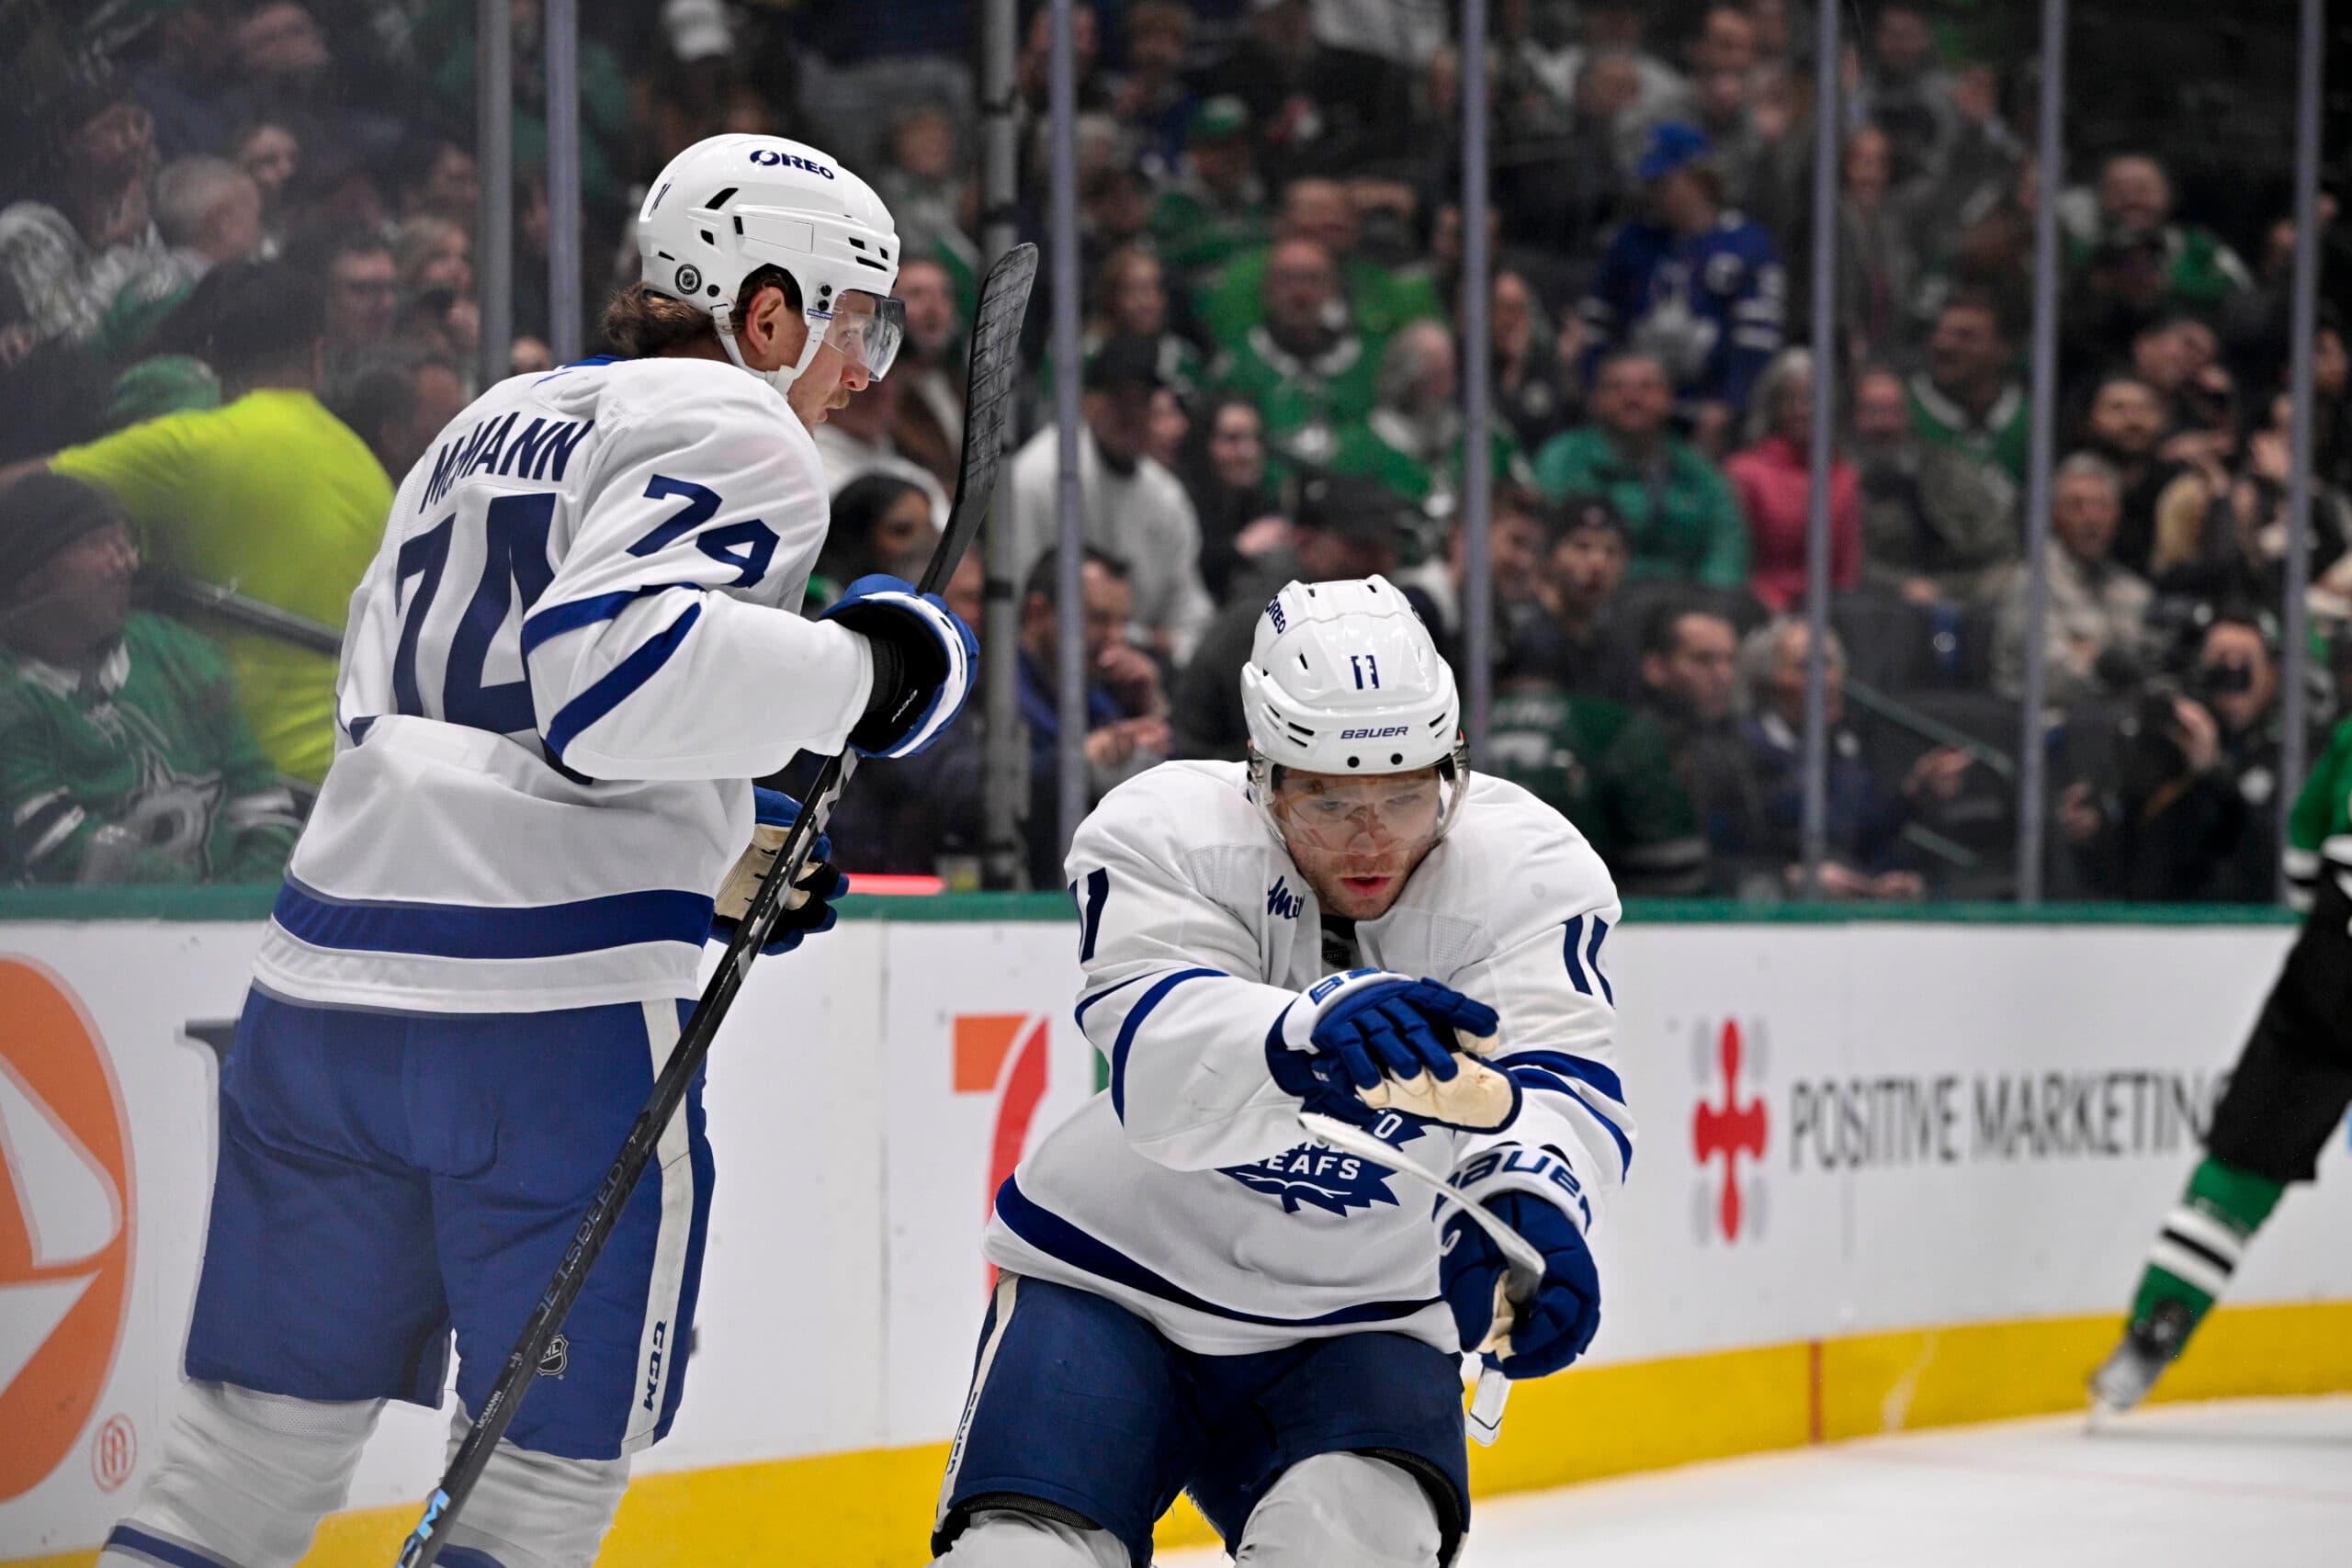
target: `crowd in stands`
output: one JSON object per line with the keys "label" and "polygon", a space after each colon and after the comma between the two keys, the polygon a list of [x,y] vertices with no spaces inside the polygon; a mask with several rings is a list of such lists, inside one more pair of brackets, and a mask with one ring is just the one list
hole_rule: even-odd
{"label": "crowd in stands", "polygon": [[[1056,378],[1078,378],[1088,784],[1094,796],[1165,757],[1238,757],[1247,742],[1236,683],[1261,607],[1283,582],[1388,574],[1458,661],[1468,654],[1462,499],[1469,463],[1492,475],[1489,767],[1560,807],[1600,850],[1627,894],[1775,899],[1801,895],[1812,400],[1812,18],[1795,0],[1516,0],[1492,7],[1491,433],[1472,451],[1462,421],[1460,71],[1450,7],[1427,0],[1100,0],[1075,9],[1083,363],[1051,364],[1043,286],[1031,317],[1029,400],[999,523],[1015,538],[1029,881],[1057,887]],[[233,879],[271,874],[332,752],[333,640],[402,475],[480,385],[470,0],[153,0],[129,6],[30,6],[9,75],[0,230],[0,882]],[[2328,184],[2311,514],[2287,514],[2290,224],[2283,152],[2222,198],[2180,178],[2199,150],[2098,113],[2070,118],[2044,646],[2053,897],[2267,901],[2277,880],[2284,559],[2298,530],[2311,541],[2313,723],[2332,722],[2351,695],[2352,372],[2339,320],[2352,269]],[[1841,74],[1830,578],[1826,895],[1862,900],[2011,893],[2025,670],[2034,62],[1982,6],[1865,0]],[[899,366],[818,432],[836,503],[811,605],[865,570],[914,570],[951,504],[962,425],[962,337],[980,274],[976,6],[952,0],[808,6],[584,0],[579,54],[587,306],[635,273],[630,220],[649,177],[688,142],[730,130],[800,137],[869,175],[897,216],[908,337]],[[918,761],[863,774],[832,834],[850,869],[969,875],[981,855],[985,738],[977,714]],[[537,0],[515,0],[514,371],[550,365],[543,42]],[[1047,8],[1024,3],[1017,81],[1023,228],[1042,239],[1049,182]],[[253,614],[157,614],[183,581],[227,590]],[[976,555],[949,595],[977,626],[983,594]]]}

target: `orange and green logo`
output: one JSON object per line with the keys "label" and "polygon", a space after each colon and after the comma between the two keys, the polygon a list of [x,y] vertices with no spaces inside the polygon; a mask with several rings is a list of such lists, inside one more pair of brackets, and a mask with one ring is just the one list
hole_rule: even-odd
{"label": "orange and green logo", "polygon": [[[125,1320],[132,1247],[133,1188],[130,1143],[122,1102],[101,1037],[64,980],[28,959],[0,956],[0,1179],[8,1198],[0,1203],[0,1501],[26,1494],[55,1471],[85,1430],[112,1370]],[[127,1430],[108,1438],[114,1450],[128,1442]]]}

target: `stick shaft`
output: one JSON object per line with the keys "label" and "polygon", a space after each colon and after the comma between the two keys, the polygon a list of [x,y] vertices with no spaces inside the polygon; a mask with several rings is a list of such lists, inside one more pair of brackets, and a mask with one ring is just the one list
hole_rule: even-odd
{"label": "stick shaft", "polygon": [[[859,761],[846,750],[828,759],[692,1014],[503,1366],[397,1560],[400,1568],[430,1568],[521,1401],[672,1120],[682,1105],[753,962],[774,933],[788,887],[797,879]],[[1010,390],[1017,377],[1017,333],[1036,265],[1036,248],[1023,244],[1002,257],[988,276],[973,330],[966,432],[956,508],[918,586],[926,594],[944,585],[974,537],[990,498]]]}

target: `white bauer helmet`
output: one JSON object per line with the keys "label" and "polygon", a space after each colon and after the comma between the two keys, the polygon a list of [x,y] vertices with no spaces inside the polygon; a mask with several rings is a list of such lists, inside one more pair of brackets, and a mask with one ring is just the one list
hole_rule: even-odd
{"label": "white bauer helmet", "polygon": [[1436,837],[1450,829],[1469,780],[1456,680],[1403,592],[1378,576],[1308,585],[1294,581],[1281,590],[1258,618],[1250,658],[1240,674],[1242,699],[1250,742],[1250,774],[1252,794],[1280,840],[1287,836],[1274,811],[1274,792],[1283,768],[1335,775],[1405,773],[1435,766],[1443,790]]}
{"label": "white bauer helmet", "polygon": [[704,139],[676,155],[655,180],[639,214],[638,235],[643,285],[710,314],[729,358],[747,371],[731,319],[741,283],[753,272],[772,265],[791,275],[809,329],[797,364],[771,372],[752,371],[782,392],[806,369],[835,324],[836,301],[842,294],[858,290],[875,297],[875,316],[847,350],[859,355],[873,379],[884,376],[903,335],[903,309],[890,296],[899,271],[899,247],[890,212],[868,184],[817,148],[774,135],[731,134]]}

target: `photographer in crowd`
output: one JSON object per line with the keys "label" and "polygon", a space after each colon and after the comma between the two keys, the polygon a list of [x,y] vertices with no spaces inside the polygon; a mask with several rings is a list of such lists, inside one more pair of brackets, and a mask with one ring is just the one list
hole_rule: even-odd
{"label": "photographer in crowd", "polygon": [[2080,760],[2058,798],[2055,813],[2064,863],[2058,872],[2091,896],[2139,901],[2267,902],[2274,897],[2278,872],[2276,810],[2283,736],[2275,633],[2250,609],[2224,608],[2188,638],[2182,669],[2153,674],[2106,722],[2070,726],[2065,744]]}

